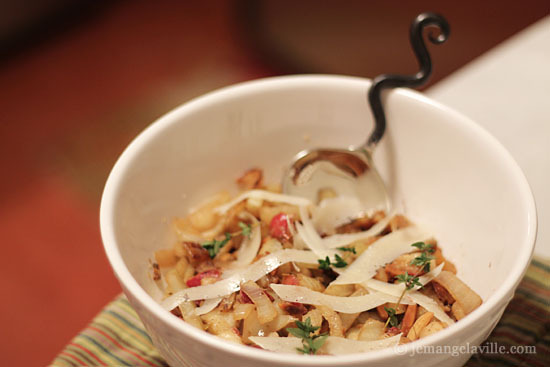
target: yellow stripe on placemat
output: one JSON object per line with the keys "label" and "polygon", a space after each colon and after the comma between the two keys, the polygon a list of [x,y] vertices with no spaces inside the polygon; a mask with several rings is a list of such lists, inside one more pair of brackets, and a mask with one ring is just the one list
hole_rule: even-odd
{"label": "yellow stripe on placemat", "polygon": [[482,346],[486,346],[487,352],[478,353],[471,358],[465,366],[470,367],[516,366],[543,367],[550,366],[550,261],[541,259],[535,257],[529,267],[524,278],[518,287],[514,297],[506,309],[500,321],[489,337]]}
{"label": "yellow stripe on placemat", "polygon": [[164,367],[168,366],[153,345],[149,336],[134,310],[133,310],[124,296],[120,295],[103,309],[82,332],[77,335],[54,360],[50,366],[58,367],[95,366],[135,366]]}
{"label": "yellow stripe on placemat", "polygon": [[[535,258],[532,262],[498,325],[484,344],[489,352],[479,353],[470,358],[465,366],[469,367],[520,366],[546,367],[550,365],[550,261]],[[168,366],[153,345],[143,325],[125,297],[121,295],[105,307],[82,332],[77,335],[52,362],[51,367],[99,366],[147,366],[152,367]],[[503,350],[503,353],[495,353],[494,350]],[[522,349],[513,351],[515,347]]]}

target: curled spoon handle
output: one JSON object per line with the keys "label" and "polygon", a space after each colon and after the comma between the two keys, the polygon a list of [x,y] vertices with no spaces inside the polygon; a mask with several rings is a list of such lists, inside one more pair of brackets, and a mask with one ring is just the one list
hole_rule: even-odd
{"label": "curled spoon handle", "polygon": [[386,128],[386,119],[384,110],[381,99],[381,93],[383,89],[402,87],[417,87],[426,83],[432,72],[432,66],[431,59],[424,40],[423,33],[424,29],[429,26],[434,26],[438,28],[440,34],[434,35],[434,32],[429,32],[428,39],[435,44],[440,44],[444,42],[448,39],[450,32],[450,28],[448,23],[442,16],[435,13],[425,12],[417,16],[412,23],[410,29],[410,42],[418,62],[420,69],[416,74],[412,75],[383,74],[375,77],[371,86],[368,92],[368,99],[375,122],[375,126],[366,144],[366,149],[371,152],[383,136]]}

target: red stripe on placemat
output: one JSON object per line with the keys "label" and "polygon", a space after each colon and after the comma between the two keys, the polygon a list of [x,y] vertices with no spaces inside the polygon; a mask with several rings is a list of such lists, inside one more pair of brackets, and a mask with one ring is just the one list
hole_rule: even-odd
{"label": "red stripe on placemat", "polygon": [[85,352],[98,362],[102,366],[107,366],[107,364],[101,360],[92,352],[88,349],[81,345],[72,342],[68,344],[82,350]]}
{"label": "red stripe on placemat", "polygon": [[[507,338],[513,341],[518,345],[522,345],[526,342],[525,339],[527,338],[514,334],[512,331],[518,331],[514,328],[511,332],[510,330],[502,330],[498,328],[491,334],[491,337],[502,337]],[[530,336],[529,339],[531,339]]]}
{"label": "red stripe on placemat", "polygon": [[130,354],[142,361],[153,367],[157,367],[156,365],[145,359],[139,355],[128,349],[123,346],[106,333],[103,331],[91,325],[87,327],[99,333],[104,336],[112,342],[118,347],[129,354]]}
{"label": "red stripe on placemat", "polygon": [[542,316],[540,312],[533,311],[535,308],[540,311],[540,308],[533,304],[526,301],[520,301],[516,298],[511,301],[506,309],[506,312],[511,313],[515,313],[520,315],[527,316],[538,322],[544,323],[547,321],[544,314]]}
{"label": "red stripe on placemat", "polygon": [[533,279],[524,278],[520,285],[520,288],[527,288],[534,291],[535,295],[539,295],[550,296],[550,289],[546,289],[537,281]]}
{"label": "red stripe on placemat", "polygon": [[67,352],[68,351],[64,351],[60,353],[60,354],[70,358],[78,362],[80,366],[86,366],[86,364],[81,360],[79,358],[72,354]]}

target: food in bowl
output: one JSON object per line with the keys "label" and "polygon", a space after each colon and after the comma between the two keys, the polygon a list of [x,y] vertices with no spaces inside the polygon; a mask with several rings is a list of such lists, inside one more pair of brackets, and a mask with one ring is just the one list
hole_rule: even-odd
{"label": "food in bowl", "polygon": [[[386,136],[378,147],[375,159],[393,203],[403,207],[409,218],[432,228],[446,256],[457,265],[458,275],[483,298],[483,304],[465,318],[435,334],[401,346],[369,352],[335,356],[271,353],[255,348],[223,342],[218,337],[179,320],[161,307],[162,296],[156,284],[150,280],[145,266],[155,250],[173,245],[175,241],[166,237],[171,233],[172,218],[185,215],[189,207],[197,207],[197,200],[232,187],[226,178],[236,176],[244,169],[242,161],[271,168],[265,171],[266,182],[278,181],[278,172],[288,165],[293,153],[308,147],[356,145],[371,126],[365,111],[364,91],[371,83],[366,79],[336,76],[307,75],[278,77],[244,83],[211,93],[181,106],[164,116],[136,138],[118,160],[107,182],[101,203],[101,231],[106,253],[129,301],[140,317],[159,352],[170,366],[240,366],[244,367],[327,366],[393,366],[413,363],[427,367],[464,365],[471,354],[456,356],[415,352],[421,349],[449,346],[455,350],[480,345],[496,325],[528,266],[536,235],[536,213],[533,198],[526,179],[508,152],[489,134],[463,115],[412,91],[397,89],[388,93],[387,106],[393,118]],[[303,143],[305,134],[309,134],[309,143]],[[347,121],[344,130],[338,121]],[[220,147],[225,147],[220,160]]]}
{"label": "food in bowl", "polygon": [[330,189],[320,190],[316,204],[304,198],[281,194],[278,185],[264,186],[262,170],[252,168],[236,181],[242,193],[233,198],[226,192],[220,193],[184,217],[175,219],[174,227],[179,239],[173,247],[157,251],[151,264],[153,278],[164,293],[163,307],[190,324],[229,341],[279,352],[335,355],[370,351],[413,341],[435,333],[458,321],[481,305],[482,299],[456,276],[456,267],[443,256],[442,250],[432,235],[399,214],[376,211],[356,216],[353,198],[339,197]]}

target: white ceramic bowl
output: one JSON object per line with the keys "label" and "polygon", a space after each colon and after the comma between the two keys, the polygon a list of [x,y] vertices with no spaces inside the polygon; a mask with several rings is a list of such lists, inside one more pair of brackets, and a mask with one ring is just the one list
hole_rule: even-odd
{"label": "white ceramic bowl", "polygon": [[[154,251],[174,244],[169,224],[171,218],[185,214],[190,207],[220,190],[233,187],[235,178],[246,169],[256,165],[265,169],[267,182],[278,182],[284,169],[294,154],[305,148],[324,147],[345,147],[362,144],[372,127],[372,119],[364,96],[371,81],[358,78],[319,75],[280,77],[248,82],[216,91],[186,103],[159,119],[136,138],[122,154],[109,176],[102,199],[100,217],[102,237],[107,255],[125,293],[142,320],[160,352],[172,366],[250,367],[287,366],[460,366],[470,357],[460,346],[477,345],[487,337],[500,318],[529,263],[536,234],[536,213],[533,198],[525,177],[507,151],[488,133],[466,117],[410,90],[395,90],[385,96],[389,127],[373,158],[388,185],[394,204],[403,209],[410,218],[431,228],[442,246],[445,255],[458,266],[458,276],[482,296],[484,303],[463,320],[436,334],[399,348],[345,356],[302,356],[279,354],[229,343],[186,324],[162,309],[156,301],[160,296],[147,275],[147,264]],[[429,353],[426,347],[450,348],[447,353]]]}

